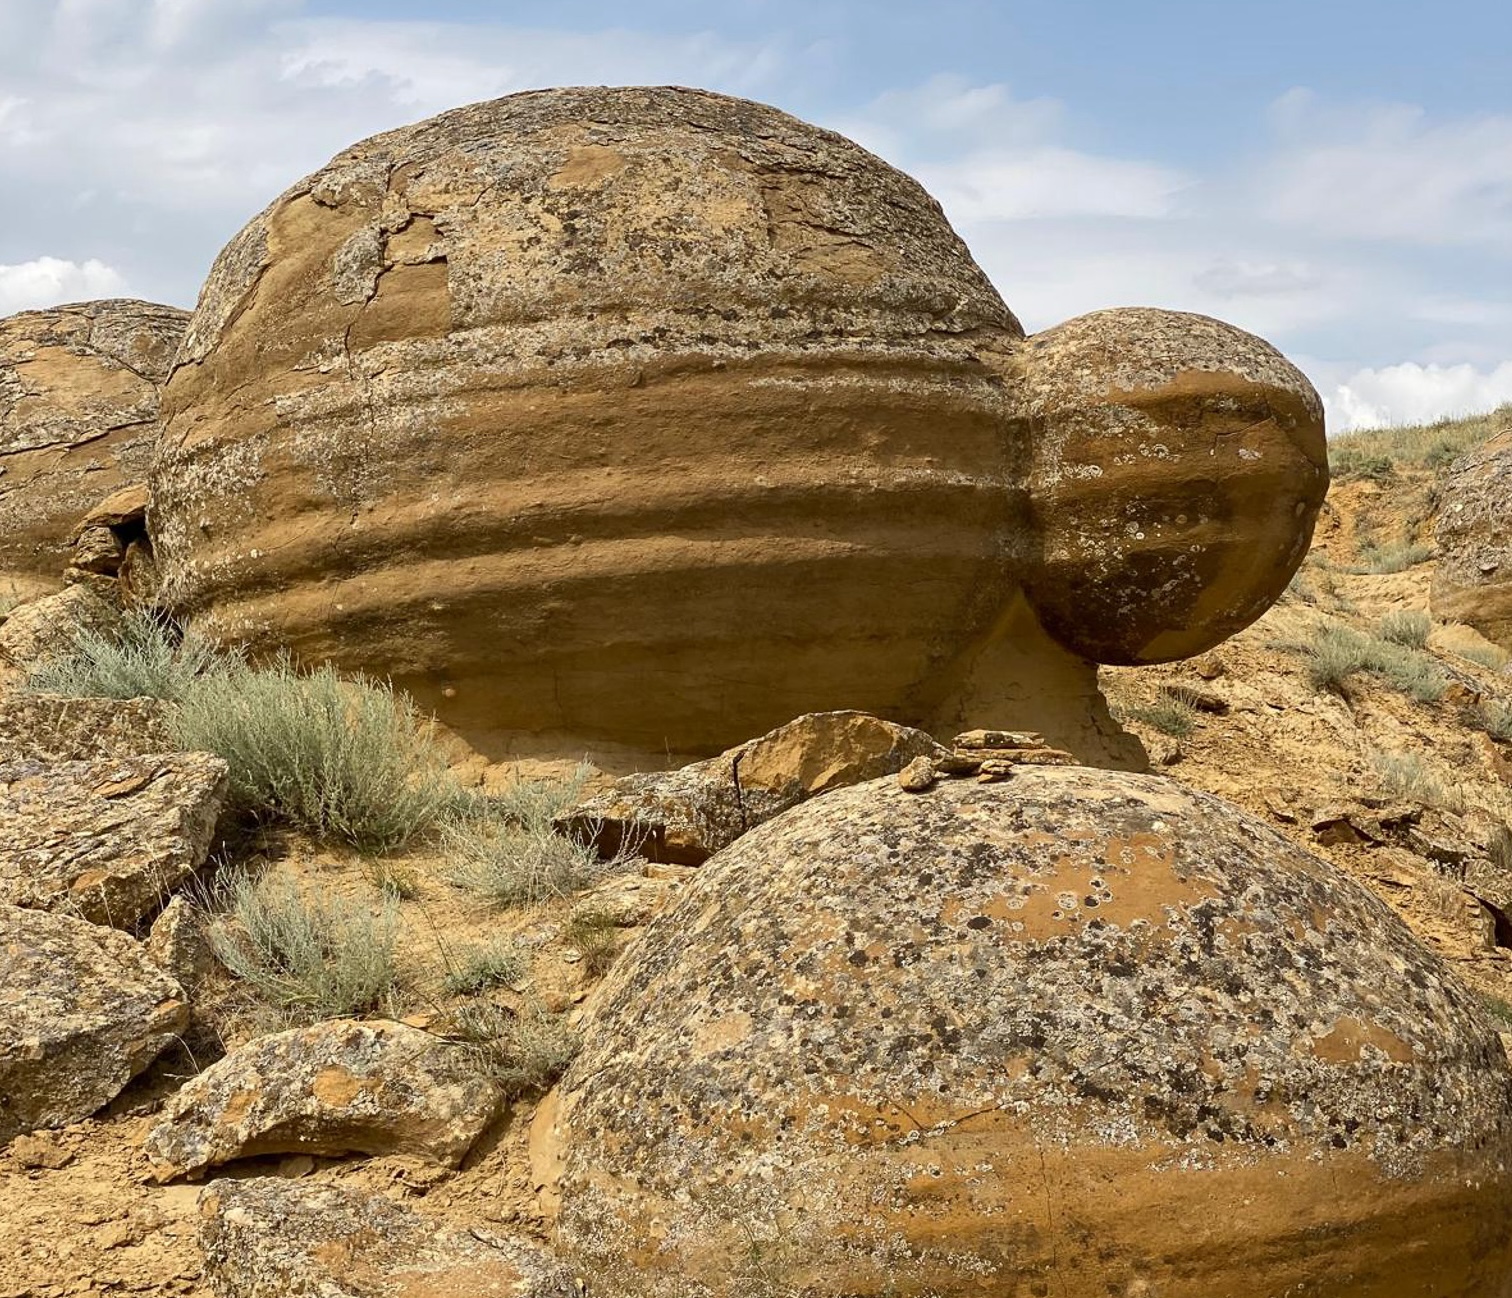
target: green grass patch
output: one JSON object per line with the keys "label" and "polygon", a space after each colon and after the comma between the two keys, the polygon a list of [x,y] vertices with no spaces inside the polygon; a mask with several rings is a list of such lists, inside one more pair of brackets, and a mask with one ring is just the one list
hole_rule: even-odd
{"label": "green grass patch", "polygon": [[1443,419],[1429,423],[1351,432],[1331,438],[1329,444],[1330,465],[1338,478],[1388,476],[1400,467],[1427,469],[1442,468],[1512,423],[1512,403],[1507,403],[1490,412],[1456,419]]}
{"label": "green grass patch", "polygon": [[1163,694],[1150,703],[1125,704],[1122,709],[1125,717],[1142,723],[1165,734],[1179,738],[1188,736],[1195,730],[1199,717],[1198,711],[1189,704],[1178,698]]}
{"label": "green grass patch", "polygon": [[473,996],[496,987],[519,983],[528,972],[530,961],[527,949],[516,939],[498,939],[485,945],[466,948],[448,959],[450,967],[441,985],[448,994]]}
{"label": "green grass patch", "polygon": [[1371,636],[1337,624],[1324,624],[1304,647],[1308,678],[1316,689],[1341,691],[1351,675],[1362,672],[1373,674],[1392,688],[1422,702],[1435,702],[1442,698],[1448,687],[1448,677],[1429,655],[1419,650],[1375,636]]}
{"label": "green grass patch", "polygon": [[1432,619],[1428,613],[1418,610],[1397,610],[1384,614],[1377,626],[1377,633],[1381,639],[1394,644],[1419,649],[1425,648],[1432,629]]}
{"label": "green grass patch", "polygon": [[126,699],[149,697],[178,702],[202,676],[221,667],[226,661],[206,642],[191,632],[179,636],[169,623],[142,610],[127,613],[117,628],[107,631],[86,627],[75,632],[70,651],[34,664],[27,673],[24,687],[30,691],[73,697]]}

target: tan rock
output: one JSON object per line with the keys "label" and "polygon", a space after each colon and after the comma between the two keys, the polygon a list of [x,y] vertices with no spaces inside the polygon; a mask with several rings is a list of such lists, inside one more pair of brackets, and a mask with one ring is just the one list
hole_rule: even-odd
{"label": "tan rock", "polygon": [[166,1180],[243,1158],[286,1152],[336,1156],[350,1153],[411,1154],[455,1167],[502,1108],[502,1091],[481,1071],[477,1056],[466,1047],[397,1022],[334,1020],[260,1037],[224,1057],[180,1088],[143,1145],[157,1179]]}
{"label": "tan rock", "polygon": [[201,1193],[198,1205],[205,1274],[215,1298],[289,1298],[290,1294],[326,1298],[441,1298],[452,1295],[485,1298],[582,1298],[571,1272],[537,1244],[479,1228],[465,1230],[437,1223],[385,1198],[341,1186],[273,1178],[217,1179]]}
{"label": "tan rock", "polygon": [[154,920],[144,944],[147,956],[176,981],[192,1001],[217,965],[207,936],[203,915],[181,895],[176,895]]}
{"label": "tan rock", "polygon": [[140,945],[125,934],[77,919],[0,904],[0,1098],[0,1144],[23,1132],[69,1123],[87,1117],[112,1099],[187,1026],[187,1007],[175,982],[146,959]]}
{"label": "tan rock", "polygon": [[102,500],[130,482],[144,479],[155,441],[159,385],[165,380],[190,315],[175,308],[131,300],[106,300],[23,313],[0,320],[0,516],[7,522],[0,540],[0,591],[13,584],[24,593],[40,594],[57,587],[66,563],[75,523]]}
{"label": "tan rock", "polygon": [[913,792],[923,792],[933,787],[939,777],[931,757],[921,755],[910,761],[897,775],[898,786],[906,791]]}
{"label": "tan rock", "polygon": [[833,789],[898,772],[916,757],[945,757],[949,752],[928,735],[863,713],[846,711],[806,715],[714,758],[673,771],[631,774],[580,802],[557,818],[558,829],[583,841],[592,841],[606,859],[631,848],[651,861],[697,865],[750,829],[807,799]]}
{"label": "tan rock", "polygon": [[1038,334],[1018,353],[1023,399],[1036,432],[1028,491],[1045,550],[1027,585],[1046,630],[1066,647],[1100,663],[1159,663],[1200,653],[1251,623],[1277,599],[1305,556],[1329,479],[1321,401],[1306,378],[1267,343],[1219,321],[1184,313],[1133,308],[1095,312]]}
{"label": "tan rock", "polygon": [[[1108,717],[1085,658],[1097,651],[1160,657],[1207,647],[1273,599],[1301,554],[1325,480],[1316,395],[1263,343],[1198,317],[1113,312],[1088,328],[1141,363],[1106,361],[1110,382],[1130,373],[1137,392],[1115,407],[1057,385],[1069,335],[1026,343],[1019,325],[919,184],[848,141],[758,104],[672,87],[535,91],[457,110],[355,145],[280,197],[225,248],[211,273],[164,397],[165,435],[153,482],[152,528],[164,602],[209,636],[393,679],[481,750],[498,756],[625,755],[621,769],[712,753],[800,714],[853,708],[930,730],[989,724],[1035,729],[1087,760],[1137,762],[1137,748]],[[1086,638],[1068,620],[1056,583],[1073,575],[1092,530],[1100,528],[1091,611],[1125,621]],[[1197,443],[1222,435],[1218,493],[1196,469]],[[1125,532],[1152,507],[1172,515],[1156,542]],[[1108,500],[1075,500],[1072,481],[1095,473],[1106,473]],[[1158,442],[1180,462],[1152,493],[1150,469]],[[1054,643],[1022,592],[1030,583],[1057,618]],[[1097,430],[1123,420],[1130,444]],[[1243,544],[1222,538],[1234,510]],[[1054,444],[1035,450],[1043,415]]]}
{"label": "tan rock", "polygon": [[85,699],[45,694],[19,693],[0,696],[0,764],[28,759],[46,762],[60,762],[133,756],[171,751],[172,744],[166,703],[156,699]]}
{"label": "tan rock", "polygon": [[127,929],[157,910],[205,861],[228,786],[227,767],[221,758],[202,752],[62,762],[21,761],[0,765],[0,902],[48,910],[63,910],[101,924]]}
{"label": "tan rock", "polygon": [[563,1246],[580,1256],[591,1288],[620,1295],[747,1294],[757,1275],[775,1293],[969,1296],[1159,1294],[1164,1298],[1315,1292],[1337,1298],[1498,1293],[1512,1278],[1512,1070],[1470,992],[1365,890],[1231,805],[1156,777],[1020,766],[1004,785],[949,780],[921,799],[885,779],[831,793],[752,831],[709,863],[617,963],[585,1011],[582,1051],[535,1119],[532,1157]]}
{"label": "tan rock", "polygon": [[1512,427],[1507,428],[1455,461],[1443,479],[1439,495],[1443,502],[1436,528],[1438,562],[1433,574],[1432,615],[1440,621],[1465,623],[1499,646],[1512,651]]}
{"label": "tan rock", "polygon": [[108,632],[120,625],[121,611],[85,585],[74,583],[55,593],[25,603],[12,610],[0,627],[0,664],[22,671],[50,657],[61,656],[70,652],[80,631]]}

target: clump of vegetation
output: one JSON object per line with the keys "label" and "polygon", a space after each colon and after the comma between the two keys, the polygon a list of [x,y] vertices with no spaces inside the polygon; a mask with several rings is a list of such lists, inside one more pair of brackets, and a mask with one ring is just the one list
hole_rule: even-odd
{"label": "clump of vegetation", "polygon": [[1119,708],[1122,719],[1138,721],[1168,735],[1179,738],[1189,736],[1198,724],[1199,712],[1185,699],[1170,693],[1163,692],[1149,703],[1123,702]]}
{"label": "clump of vegetation", "polygon": [[1454,809],[1461,802],[1458,794],[1444,775],[1418,754],[1409,752],[1381,752],[1374,753],[1373,764],[1377,775],[1386,791],[1393,795],[1428,805]]}
{"label": "clump of vegetation", "polygon": [[1448,687],[1448,678],[1430,656],[1416,649],[1333,623],[1321,625],[1306,647],[1308,677],[1315,688],[1339,691],[1352,674],[1368,672],[1378,676],[1393,688],[1421,702],[1433,702],[1442,698]]}
{"label": "clump of vegetation", "polygon": [[113,634],[85,628],[76,634],[71,652],[39,664],[28,676],[29,689],[78,697],[156,697],[176,704],[168,720],[176,742],[186,749],[214,752],[228,762],[233,800],[245,811],[281,818],[317,836],[373,851],[392,850],[428,827],[456,795],[436,746],[407,700],[383,684],[340,678],[329,665],[303,674],[286,659],[256,667],[237,654],[218,652],[190,632],[178,637],[169,623],[143,612],[133,612]]}
{"label": "clump of vegetation", "polygon": [[1431,546],[1418,543],[1401,542],[1384,545],[1368,542],[1361,545],[1359,563],[1348,568],[1350,572],[1382,575],[1402,572],[1433,557],[1434,551]]}
{"label": "clump of vegetation", "polygon": [[525,948],[517,939],[498,939],[485,945],[468,948],[447,960],[451,966],[442,983],[443,988],[448,994],[473,996],[496,987],[519,983],[528,971],[529,957]]}
{"label": "clump of vegetation", "polygon": [[235,658],[222,661],[215,671],[201,675],[181,699],[173,724],[177,740],[187,748],[213,751],[228,761],[233,799],[245,809],[271,813],[315,835],[379,853],[396,848],[430,826],[456,796],[438,750],[405,697],[372,682],[343,680],[329,665],[303,675],[286,660],[257,669]]}
{"label": "clump of vegetation", "polygon": [[594,977],[603,976],[620,952],[620,931],[614,915],[601,907],[584,906],[573,911],[563,931],[562,938],[582,955],[584,968]]}
{"label": "clump of vegetation", "polygon": [[1501,672],[1512,660],[1512,656],[1498,646],[1490,644],[1468,645],[1456,650],[1459,656],[1493,671]]}
{"label": "clump of vegetation", "polygon": [[395,949],[398,921],[397,902],[387,897],[377,904],[349,899],[314,888],[303,889],[292,876],[278,871],[256,878],[239,871],[224,884],[225,908],[207,927],[208,940],[214,955],[264,1003],[290,1022],[307,1022],[386,1009],[398,982]]}
{"label": "clump of vegetation", "polygon": [[494,1079],[509,1098],[546,1091],[559,1079],[581,1047],[580,1036],[566,1025],[565,1016],[550,1014],[537,1007],[516,1013],[487,1001],[478,1001],[463,1007],[457,1016],[458,1036],[473,1047],[483,1071]]}
{"label": "clump of vegetation", "polygon": [[74,697],[125,699],[149,697],[178,702],[203,675],[216,669],[222,661],[208,643],[190,631],[178,637],[170,623],[145,611],[135,610],[125,615],[118,627],[107,630],[83,626],[75,632],[69,652],[45,659],[29,668],[24,686],[30,691]]}
{"label": "clump of vegetation", "polygon": [[1377,630],[1380,638],[1394,644],[1419,649],[1425,647],[1432,629],[1432,620],[1428,613],[1418,610],[1397,610],[1388,613],[1380,619]]}
{"label": "clump of vegetation", "polygon": [[1343,434],[1329,440],[1329,454],[1332,471],[1339,478],[1388,476],[1402,467],[1429,469],[1443,468],[1466,451],[1484,442],[1512,421],[1512,402],[1487,413],[1458,419],[1442,419],[1430,423],[1366,430]]}
{"label": "clump of vegetation", "polygon": [[628,844],[614,858],[602,861],[592,842],[557,831],[553,821],[578,799],[591,768],[582,767],[565,782],[535,781],[520,782],[496,796],[474,798],[459,806],[442,825],[442,844],[449,860],[451,882],[480,894],[502,907],[523,906],[572,895],[607,875],[624,869],[635,856],[635,844]]}

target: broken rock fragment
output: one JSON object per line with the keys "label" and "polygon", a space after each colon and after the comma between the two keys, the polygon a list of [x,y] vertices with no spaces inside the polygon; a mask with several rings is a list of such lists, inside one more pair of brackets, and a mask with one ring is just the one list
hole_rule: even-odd
{"label": "broken rock fragment", "polygon": [[185,1085],[170,1102],[161,1121],[149,1133],[144,1147],[158,1179],[166,1180],[243,1158],[277,1153],[302,1153],[322,1156],[411,1154],[455,1167],[500,1110],[501,1092],[465,1047],[397,1022],[332,1020],[261,1037],[229,1054]]}
{"label": "broken rock fragment", "polygon": [[141,945],[123,933],[74,918],[0,904],[0,1144],[23,1132],[80,1120],[110,1101],[187,1026],[188,1011],[179,986],[147,959]]}

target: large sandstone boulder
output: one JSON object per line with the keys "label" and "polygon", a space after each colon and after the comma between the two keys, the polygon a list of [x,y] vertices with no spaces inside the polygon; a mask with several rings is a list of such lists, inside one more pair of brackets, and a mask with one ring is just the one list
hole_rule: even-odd
{"label": "large sandstone boulder", "polygon": [[606,1291],[629,1295],[782,1293],[996,1298],[1043,1293],[1062,1298],[1311,1294],[1323,1298],[1462,1298],[1505,1293],[1512,1276],[1512,1071],[1470,993],[1365,890],[1230,805],[1154,777],[1021,765],[1007,783],[945,782],[920,795],[883,780],[828,794],[754,830],[711,861],[611,971],[582,1023],[584,1048],[536,1119],[533,1152],[560,1234]]}
{"label": "large sandstone boulder", "polygon": [[405,1153],[456,1166],[501,1109],[502,1089],[482,1072],[475,1051],[398,1022],[332,1020],[260,1037],[232,1052],[191,1080],[172,1098],[161,1121],[149,1132],[144,1148],[157,1176],[164,1180],[242,1158],[275,1153],[306,1153],[324,1155]]}
{"label": "large sandstone boulder", "polygon": [[1438,556],[1432,593],[1433,614],[1438,621],[1467,623],[1489,639],[1512,651],[1512,429],[1511,425],[1455,462],[1445,476],[1440,493],[1443,502],[1436,528]]}
{"label": "large sandstone boulder", "polygon": [[571,1272],[536,1244],[484,1230],[442,1225],[383,1197],[340,1186],[266,1178],[214,1181],[200,1196],[198,1204],[205,1276],[216,1298],[448,1298],[453,1294],[484,1298],[582,1298]]}
{"label": "large sandstone boulder", "polygon": [[[276,200],[216,260],[164,396],[164,438],[149,513],[164,601],[206,634],[391,678],[496,756],[628,749],[633,756],[708,755],[805,713],[853,708],[943,733],[981,724],[1037,730],[1080,754],[1125,758],[1086,658],[1145,662],[1202,649],[1251,617],[1281,590],[1302,553],[1326,484],[1320,404],[1305,379],[1260,341],[1212,321],[1169,313],[1113,312],[1044,346],[1031,342],[921,186],[850,142],[764,106],[693,90],[600,88],[532,92],[460,109],[356,145]],[[1047,637],[1025,588],[1058,614],[1067,602],[1055,583],[1096,549],[1096,567],[1078,591],[1111,624],[1088,631],[1057,615]]]}
{"label": "large sandstone boulder", "polygon": [[12,586],[23,596],[57,588],[69,558],[75,525],[92,507],[122,487],[145,476],[154,447],[160,385],[166,378],[190,315],[176,308],[132,300],[105,300],[23,313],[0,320],[0,518],[0,595]]}
{"label": "large sandstone boulder", "polygon": [[0,901],[21,906],[64,911],[100,924],[129,929],[156,911],[204,864],[228,789],[228,768],[223,758],[207,753],[175,753],[62,762],[22,761],[0,764]]}
{"label": "large sandstone boulder", "polygon": [[23,1131],[65,1124],[88,1116],[110,1101],[188,1025],[188,1009],[177,983],[145,959],[141,946],[126,934],[70,917],[14,907],[0,901],[0,1145]]}

